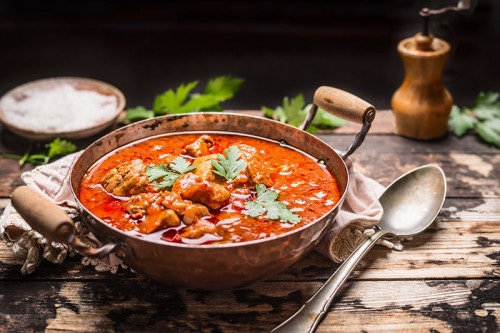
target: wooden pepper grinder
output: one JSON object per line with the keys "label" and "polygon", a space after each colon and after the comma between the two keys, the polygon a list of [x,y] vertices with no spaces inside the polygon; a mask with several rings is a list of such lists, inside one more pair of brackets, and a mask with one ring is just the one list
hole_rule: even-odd
{"label": "wooden pepper grinder", "polygon": [[395,114],[396,130],[397,134],[411,138],[426,140],[444,136],[448,131],[448,120],[453,102],[452,98],[442,81],[442,73],[445,63],[450,52],[450,46],[446,41],[434,37],[428,33],[428,18],[433,15],[438,15],[448,11],[465,12],[476,6],[471,4],[471,0],[459,0],[456,7],[448,7],[432,10],[425,8],[421,10],[419,14],[423,19],[423,33],[418,33],[413,37],[402,40],[398,45],[397,49],[402,59],[405,71],[404,81],[394,94],[392,98],[392,107]]}
{"label": "wooden pepper grinder", "polygon": [[450,51],[450,45],[444,40],[429,35],[425,36],[419,33],[413,37],[402,40],[398,46],[398,52],[402,59],[405,70],[405,77],[402,84],[392,97],[392,107],[395,113],[396,133],[406,137],[425,140],[444,136],[448,130],[448,119],[453,102],[451,95],[442,83],[442,71]]}

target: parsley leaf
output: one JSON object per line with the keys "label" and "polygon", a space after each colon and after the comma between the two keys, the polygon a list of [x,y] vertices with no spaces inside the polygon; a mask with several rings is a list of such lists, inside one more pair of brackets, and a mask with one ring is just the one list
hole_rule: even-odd
{"label": "parsley leaf", "polygon": [[121,121],[121,123],[128,123],[146,119],[149,119],[154,117],[154,111],[150,110],[148,110],[144,107],[143,106],[139,106],[135,108],[128,109],[125,116]]}
{"label": "parsley leaf", "polygon": [[480,123],[478,123],[475,129],[482,139],[487,142],[495,145],[500,148],[500,118],[496,118],[494,119],[490,119]]}
{"label": "parsley leaf", "polygon": [[49,149],[47,162],[52,158],[56,156],[69,154],[75,151],[76,150],[76,146],[71,142],[66,140],[61,140],[57,138],[45,146],[49,148]]}
{"label": "parsley leaf", "polygon": [[[277,106],[275,110],[264,106],[262,108],[266,117],[274,119],[291,125],[297,127],[304,121],[312,104],[306,105],[302,94],[300,94],[290,100],[286,95],[283,99],[283,106]],[[348,122],[331,114],[319,108],[311,125],[307,131],[311,133],[315,132],[320,128],[337,128],[344,125]]]}
{"label": "parsley leaf", "polygon": [[181,157],[178,157],[174,159],[174,161],[169,166],[172,170],[178,172],[176,173],[182,174],[186,173],[197,168],[197,166],[195,165],[191,165],[191,163],[185,159]]}
{"label": "parsley leaf", "polygon": [[181,157],[176,157],[173,162],[169,164],[168,169],[164,163],[160,165],[150,166],[146,168],[149,183],[150,183],[162,177],[162,181],[154,187],[159,188],[171,187],[180,176],[192,170],[196,169],[196,165],[191,165],[190,162]]}
{"label": "parsley leaf", "polygon": [[167,176],[170,172],[167,168],[164,162],[160,165],[156,165],[147,167],[146,169],[148,177],[148,182],[150,183],[156,180],[156,179],[161,178]]}
{"label": "parsley leaf", "polygon": [[240,78],[233,78],[230,76],[222,76],[210,79],[205,89],[204,95],[211,95],[217,97],[221,101],[233,98],[236,93],[244,82],[244,80]]}
{"label": "parsley leaf", "polygon": [[256,200],[245,202],[245,209],[244,213],[252,217],[257,217],[267,212],[267,217],[270,219],[275,220],[279,219],[283,221],[295,224],[300,222],[300,217],[287,208],[287,206],[281,202],[276,200],[278,197],[278,193],[268,189],[262,184],[258,184],[256,187],[257,195]]}
{"label": "parsley leaf", "polygon": [[225,156],[221,154],[218,154],[218,161],[214,160],[211,161],[212,165],[215,170],[211,170],[215,173],[229,180],[235,179],[241,170],[247,166],[247,162],[239,158],[241,157],[241,153],[236,146],[231,146],[224,150]]}
{"label": "parsley leaf", "polygon": [[463,111],[465,112],[461,112],[459,106],[458,108],[455,104],[452,108],[449,121],[449,125],[457,136],[460,137],[464,135],[468,131],[474,128],[477,122],[477,120],[468,109]]}
{"label": "parsley leaf", "polygon": [[157,96],[154,101],[153,108],[155,115],[163,115],[167,113],[179,113],[177,111],[187,98],[191,90],[197,87],[198,81],[194,81],[185,85],[183,84],[180,85],[175,92],[171,89],[162,94]]}
{"label": "parsley leaf", "polygon": [[121,124],[126,124],[141,120],[149,119],[159,115],[210,111],[222,111],[221,102],[233,98],[245,80],[238,78],[234,78],[230,76],[220,76],[209,80],[203,94],[191,92],[198,86],[199,81],[194,81],[186,84],[182,84],[176,89],[170,89],[156,97],[154,101],[152,111],[140,106],[127,110],[125,117],[121,120]]}
{"label": "parsley leaf", "polygon": [[500,148],[500,94],[492,92],[481,92],[476,99],[472,108],[460,108],[456,106],[453,106],[449,120],[449,126],[458,137],[462,136],[469,131],[475,131],[483,141],[490,143]]}
{"label": "parsley leaf", "polygon": [[[49,150],[45,153],[30,154],[34,145],[34,141],[30,141],[30,145],[24,155],[20,156],[11,154],[2,154],[3,157],[8,158],[19,160],[20,167],[27,162],[34,164],[40,165],[49,163],[51,160],[57,156],[61,156],[69,154],[74,152],[77,147],[71,142],[67,140],[62,140],[57,138],[44,146]],[[39,147],[40,143],[35,144]]]}

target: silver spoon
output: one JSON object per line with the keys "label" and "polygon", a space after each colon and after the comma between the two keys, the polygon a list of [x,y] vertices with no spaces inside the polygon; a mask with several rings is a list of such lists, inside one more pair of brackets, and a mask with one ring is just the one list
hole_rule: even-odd
{"label": "silver spoon", "polygon": [[422,232],[432,223],[440,211],[444,202],[446,194],[446,178],[441,168],[433,165],[427,165],[412,170],[401,176],[392,183],[388,187],[379,199],[384,209],[384,214],[377,226],[378,231],[362,243],[324,284],[295,314],[270,332],[276,333],[280,332],[314,332],[327,311],[335,295],[359,262],[381,237],[389,234],[397,236],[412,236]]}

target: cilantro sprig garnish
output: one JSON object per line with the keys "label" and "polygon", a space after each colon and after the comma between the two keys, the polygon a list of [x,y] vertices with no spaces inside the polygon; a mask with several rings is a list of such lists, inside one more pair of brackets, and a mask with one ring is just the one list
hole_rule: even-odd
{"label": "cilantro sprig garnish", "polygon": [[454,105],[451,112],[449,120],[449,126],[458,137],[460,137],[470,131],[475,131],[481,139],[500,148],[500,93],[488,92],[486,93],[480,93],[476,99],[472,108],[467,108],[465,107],[461,109],[458,106]]}
{"label": "cilantro sprig garnish", "polygon": [[197,166],[189,164],[190,162],[181,157],[176,157],[174,161],[167,166],[163,163],[160,165],[150,166],[146,168],[149,183],[161,178],[163,180],[154,187],[159,188],[171,187],[180,176],[188,172],[197,168]]}
{"label": "cilantro sprig garnish", "polygon": [[241,170],[247,166],[247,162],[241,159],[240,158],[242,154],[236,146],[231,146],[224,150],[225,156],[221,154],[218,154],[218,160],[212,160],[211,162],[214,169],[211,171],[229,180],[235,179]]}
{"label": "cilantro sprig garnish", "polygon": [[[58,156],[63,156],[72,153],[77,149],[76,145],[71,142],[67,140],[57,138],[44,146],[49,150],[45,153],[43,152],[35,154],[31,153],[36,142],[31,141],[29,146],[27,150],[23,156],[16,155],[12,154],[2,154],[2,156],[6,158],[15,159],[19,161],[20,166],[27,162],[38,165],[48,164],[51,160]],[[37,142],[36,145],[38,148],[41,144]]]}
{"label": "cilantro sprig garnish", "polygon": [[[264,111],[265,116],[293,126],[298,127],[303,122],[306,117],[308,112],[312,104],[306,105],[303,95],[300,94],[293,98],[285,97],[284,96],[282,106],[278,106],[274,109],[263,106],[261,111]],[[307,131],[314,134],[318,129],[329,128],[338,128],[348,123],[345,120],[332,115],[320,108],[318,108],[316,115],[310,126],[308,127]]]}
{"label": "cilantro sprig garnish", "polygon": [[209,80],[203,93],[193,93],[193,91],[198,85],[198,81],[182,84],[175,89],[170,89],[162,94],[156,96],[151,110],[141,106],[127,110],[126,115],[121,121],[122,125],[137,121],[152,118],[159,115],[210,111],[222,111],[221,103],[229,99],[233,98],[243,83],[243,79],[227,76],[220,76]]}
{"label": "cilantro sprig garnish", "polygon": [[300,217],[287,208],[285,204],[279,201],[277,201],[278,193],[266,188],[266,186],[262,184],[258,184],[256,187],[257,195],[256,200],[245,202],[245,209],[244,213],[252,217],[257,217],[266,213],[268,218],[272,220],[276,220],[279,219],[283,221],[295,224],[300,222]]}

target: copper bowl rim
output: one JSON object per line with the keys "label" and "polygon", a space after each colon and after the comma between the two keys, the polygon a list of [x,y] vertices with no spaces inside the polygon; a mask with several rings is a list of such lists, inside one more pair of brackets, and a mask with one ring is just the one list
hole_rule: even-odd
{"label": "copper bowl rim", "polygon": [[[335,211],[344,201],[350,182],[350,177],[346,163],[334,149],[322,140],[307,132],[290,125],[286,124],[270,119],[257,116],[240,114],[228,112],[223,112],[226,115],[247,118],[249,117],[269,122],[274,123],[278,126],[283,126],[291,129],[300,131],[302,134],[311,136],[316,140],[329,147],[335,157],[341,160],[347,176],[345,187],[339,200],[329,211],[313,221],[299,228],[277,235],[260,239],[248,241],[219,244],[191,244],[177,243],[153,239],[139,236],[131,232],[123,231],[103,221],[88,210],[80,201],[74,189],[72,181],[70,181],[71,191],[77,203],[77,205],[93,218],[111,231],[119,234],[125,238],[130,237],[136,240],[158,245],[182,248],[209,249],[216,249],[242,247],[255,245],[261,243],[276,241],[282,238],[286,238],[295,233],[299,233],[317,223]],[[194,115],[189,113],[174,114],[157,117],[133,123],[111,132],[102,137],[88,146],[84,152],[90,149],[101,139],[112,136],[117,132],[127,127],[138,126],[161,119]],[[214,130],[213,132],[250,136],[275,142],[277,141],[268,138],[255,135],[219,130]],[[127,145],[154,137],[172,134],[179,134],[184,132],[175,131],[153,135],[129,142]],[[73,171],[77,161],[82,157],[80,156],[73,164],[70,171],[71,179],[75,173]],[[223,114],[221,112],[202,112],[205,114]],[[292,146],[293,148],[310,156],[310,154],[298,148]],[[107,154],[122,147],[117,147],[105,153]],[[329,168],[330,171],[338,178],[335,171]],[[93,162],[93,164],[106,155],[103,155]],[[200,131],[185,131],[191,133],[202,132]]]}

